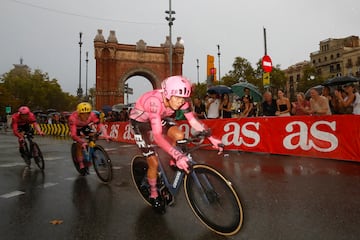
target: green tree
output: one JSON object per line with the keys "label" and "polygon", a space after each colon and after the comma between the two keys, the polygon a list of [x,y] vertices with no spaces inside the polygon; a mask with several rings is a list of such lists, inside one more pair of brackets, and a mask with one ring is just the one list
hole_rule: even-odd
{"label": "green tree", "polygon": [[312,87],[319,85],[323,83],[323,79],[322,78],[317,72],[315,68],[315,67],[308,65],[303,68],[303,72],[302,77],[299,82],[297,86],[297,91],[300,92],[305,92]]}
{"label": "green tree", "polygon": [[197,97],[201,98],[199,99],[204,99],[205,95],[206,97],[207,91],[207,84],[205,83],[200,83],[198,84],[193,84],[192,87],[193,91],[192,89],[193,94],[192,92],[192,98]]}
{"label": "green tree", "polygon": [[2,110],[4,104],[11,106],[14,112],[20,105],[27,105],[33,110],[45,110],[49,108],[54,108],[60,111],[71,111],[75,108],[77,100],[76,97],[63,92],[56,79],[49,79],[48,73],[43,73],[41,70],[37,69],[32,73],[29,68],[23,67],[21,68],[15,68],[4,74],[0,79],[1,92],[6,93],[1,95],[3,99],[0,106]]}
{"label": "green tree", "polygon": [[230,70],[222,79],[223,84],[229,86],[230,86],[241,81],[247,81],[251,83],[257,82],[256,81],[256,80],[253,67],[252,67],[250,62],[246,59],[241,57],[236,57],[232,66],[234,70]]}

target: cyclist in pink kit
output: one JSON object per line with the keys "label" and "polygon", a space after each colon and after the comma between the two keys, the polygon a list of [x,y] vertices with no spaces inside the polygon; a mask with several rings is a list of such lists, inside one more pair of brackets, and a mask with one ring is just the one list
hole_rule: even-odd
{"label": "cyclist in pink kit", "polygon": [[[161,89],[150,91],[142,95],[137,101],[134,108],[130,111],[130,118],[135,140],[137,145],[142,151],[143,155],[147,158],[148,166],[147,176],[151,191],[150,196],[150,200],[155,210],[162,212],[164,209],[164,204],[158,196],[158,190],[156,186],[158,167],[158,159],[153,148],[151,146],[151,141],[148,134],[151,130],[154,141],[174,159],[178,168],[183,170],[188,173],[188,157],[182,153],[182,151],[175,147],[176,141],[184,138],[184,133],[177,127],[175,122],[170,117],[179,109],[183,110],[185,116],[192,128],[196,131],[201,131],[206,130],[204,126],[196,117],[194,113],[191,109],[191,105],[185,100],[191,95],[191,85],[188,79],[181,76],[173,76],[166,79],[162,82]],[[222,152],[221,141],[213,137],[208,137],[209,141],[212,143],[214,148],[218,149],[220,154]],[[168,136],[172,142],[167,141]]]}
{"label": "cyclist in pink kit", "polygon": [[[70,130],[70,134],[73,140],[77,142],[77,146],[76,157],[78,161],[80,169],[81,175],[85,176],[90,173],[88,168],[91,164],[91,162],[84,162],[82,149],[86,149],[87,143],[84,138],[85,135],[91,133],[89,132],[94,124],[97,125],[97,129],[103,129],[103,126],[95,112],[92,111],[92,107],[90,103],[86,102],[82,102],[77,105],[77,111],[75,111],[69,116],[68,122]],[[110,138],[105,130],[102,133],[104,138],[108,140]]]}
{"label": "cyclist in pink kit", "polygon": [[18,137],[19,147],[19,151],[21,155],[25,160],[26,164],[30,166],[30,159],[26,158],[27,157],[24,158],[25,154],[24,145],[24,134],[22,133],[29,131],[32,125],[38,133],[39,135],[43,136],[44,134],[36,120],[36,118],[34,114],[30,111],[29,107],[25,106],[21,106],[18,110],[18,112],[13,114],[12,116],[12,120],[11,124],[13,132],[16,137]]}

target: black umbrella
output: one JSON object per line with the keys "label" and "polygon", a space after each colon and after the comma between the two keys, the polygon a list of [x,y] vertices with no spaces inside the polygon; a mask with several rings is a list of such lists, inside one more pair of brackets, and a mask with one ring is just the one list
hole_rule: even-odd
{"label": "black umbrella", "polygon": [[336,76],[338,77],[331,78],[326,80],[322,85],[325,86],[334,86],[348,84],[346,83],[359,82],[360,80],[360,79],[352,76]]}
{"label": "black umbrella", "polygon": [[227,86],[223,85],[216,85],[211,87],[206,91],[211,94],[211,93],[222,94],[226,93],[229,94],[233,92],[231,88]]}

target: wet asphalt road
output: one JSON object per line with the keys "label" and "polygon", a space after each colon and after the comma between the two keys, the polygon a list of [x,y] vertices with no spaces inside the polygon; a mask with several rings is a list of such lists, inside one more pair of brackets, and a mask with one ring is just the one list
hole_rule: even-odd
{"label": "wet asphalt road", "polygon": [[142,200],[133,186],[130,173],[130,159],[138,151],[134,145],[127,144],[99,142],[108,150],[114,166],[114,180],[108,185],[99,182],[93,170],[88,177],[79,177],[70,160],[71,139],[58,137],[36,137],[46,159],[45,173],[38,171],[34,165],[29,171],[18,154],[16,138],[10,133],[0,132],[0,238],[8,240],[33,239],[97,239],[135,239],[154,240],[185,239],[189,240],[238,239],[360,239],[360,164],[351,162],[251,153],[227,152],[228,155],[218,157],[214,151],[200,151],[193,156],[200,162],[205,162],[219,169],[233,181],[240,195],[244,210],[244,225],[237,235],[226,238],[212,233],[197,220],[186,203],[183,191],[177,196],[176,205],[167,209],[167,213],[163,215],[156,214]]}

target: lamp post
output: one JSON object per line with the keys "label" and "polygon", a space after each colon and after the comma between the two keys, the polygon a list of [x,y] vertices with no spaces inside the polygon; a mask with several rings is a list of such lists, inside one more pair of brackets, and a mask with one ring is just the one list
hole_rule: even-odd
{"label": "lamp post", "polygon": [[169,38],[170,43],[169,50],[169,64],[170,66],[169,71],[171,77],[172,75],[172,42],[172,28],[173,22],[175,19],[175,18],[171,16],[176,13],[174,12],[176,11],[172,11],[171,8],[171,0],[169,0],[169,10],[165,11],[166,14],[168,14],[168,17],[164,18],[168,21],[169,29]]}
{"label": "lamp post", "polygon": [[88,55],[88,51],[86,51],[86,61],[85,59],[86,63],[86,87],[85,91],[86,89],[85,94],[87,101],[88,99],[88,60],[89,62]]}
{"label": "lamp post", "polygon": [[197,63],[197,67],[196,65],[197,69],[197,83],[199,86],[199,59],[196,59]]}
{"label": "lamp post", "polygon": [[219,44],[217,45],[218,51],[218,71],[219,85],[221,80],[220,67],[220,45]]}
{"label": "lamp post", "polygon": [[77,91],[77,95],[79,99],[82,97],[83,91],[81,87],[81,52],[82,40],[81,42],[82,38],[82,32],[79,33],[80,38],[79,45],[80,50],[79,59],[79,85]]}

